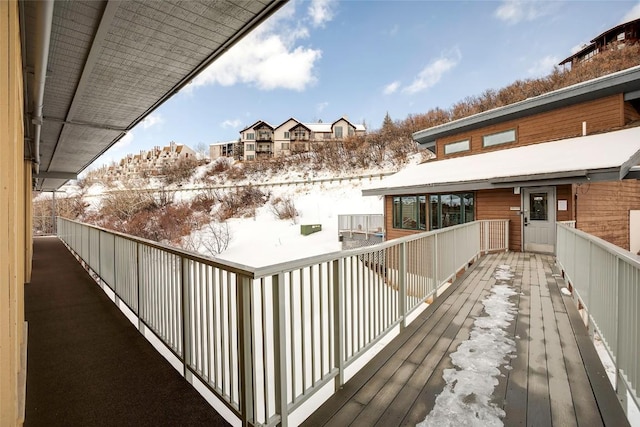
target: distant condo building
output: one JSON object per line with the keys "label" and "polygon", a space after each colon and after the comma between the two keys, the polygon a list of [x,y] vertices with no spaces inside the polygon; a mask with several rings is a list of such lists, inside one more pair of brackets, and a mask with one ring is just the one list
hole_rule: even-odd
{"label": "distant condo building", "polygon": [[188,146],[171,141],[169,145],[162,148],[157,146],[149,150],[141,150],[139,154],[129,154],[118,163],[107,166],[104,175],[112,177],[140,176],[149,175],[159,175],[164,167],[172,164],[181,159],[196,159],[196,152]]}
{"label": "distant condo building", "polygon": [[558,64],[561,65],[571,64],[571,67],[590,60],[599,53],[609,49],[621,49],[628,45],[637,43],[640,37],[640,19],[636,19],[611,28],[597,36],[579,50]]}
{"label": "distant condo building", "polygon": [[294,118],[290,118],[278,126],[274,126],[265,121],[258,121],[240,131],[240,137],[237,143],[228,142],[212,144],[210,150],[212,160],[224,156],[249,161],[310,151],[319,144],[341,142],[348,137],[366,134],[366,129],[364,125],[351,123],[345,116],[331,123],[318,122],[314,123],[303,123]]}

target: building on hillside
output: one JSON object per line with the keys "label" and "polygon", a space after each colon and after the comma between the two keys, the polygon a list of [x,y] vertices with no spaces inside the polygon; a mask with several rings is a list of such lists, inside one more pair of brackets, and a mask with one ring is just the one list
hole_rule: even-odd
{"label": "building on hillside", "polygon": [[212,161],[218,158],[223,157],[227,157],[234,158],[235,146],[237,145],[237,141],[233,140],[235,141],[217,142],[209,145],[209,156]]}
{"label": "building on hillside", "polygon": [[304,123],[292,118],[290,118],[278,126],[274,126],[264,121],[259,121],[240,131],[239,147],[234,157],[244,160],[252,160],[309,151],[316,145],[332,142],[342,142],[347,136],[363,135],[367,132],[365,126],[351,123],[345,116],[331,123]]}
{"label": "building on hillside", "polygon": [[139,154],[129,154],[125,157],[116,165],[110,166],[107,170],[107,175],[115,178],[120,177],[126,177],[150,175],[159,175],[164,167],[172,164],[182,159],[196,159],[197,155],[195,151],[188,146],[171,141],[168,146],[161,147],[157,146],[149,150],[141,150]]}
{"label": "building on hillside", "polygon": [[385,227],[388,239],[477,220],[509,219],[509,249],[517,251],[554,252],[556,221],[574,221],[578,228],[635,253],[639,248],[631,247],[632,233],[640,233],[640,86],[640,66],[629,69],[417,132],[413,136],[418,143],[436,153],[436,159],[404,170],[383,180],[373,188],[363,190],[364,195],[383,195],[385,199]]}
{"label": "building on hillside", "polygon": [[583,62],[588,61],[596,55],[601,52],[608,49],[621,49],[628,45],[637,43],[640,38],[640,19],[637,19],[618,25],[600,34],[579,50],[559,63],[560,67],[570,63],[572,67]]}

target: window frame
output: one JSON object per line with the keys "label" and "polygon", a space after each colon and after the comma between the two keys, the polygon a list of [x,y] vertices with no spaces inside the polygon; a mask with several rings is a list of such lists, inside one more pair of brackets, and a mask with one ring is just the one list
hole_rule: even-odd
{"label": "window frame", "polygon": [[[427,213],[426,206],[427,196],[423,194],[416,194],[412,195],[392,196],[392,227],[395,229],[422,231],[427,231]],[[403,199],[413,199],[414,209],[413,215],[407,217],[415,222],[415,226],[410,227],[406,225],[406,221],[404,220],[405,208],[408,208],[408,203],[403,202]]]}
{"label": "window frame", "polygon": [[[487,148],[517,142],[517,137],[518,137],[516,128],[505,130],[497,132],[491,134],[483,135],[482,140],[482,144],[483,148]],[[509,133],[513,133],[513,139],[509,140],[494,142],[487,142],[487,138],[496,137],[500,135],[505,135]]]}
{"label": "window frame", "polygon": [[[469,138],[470,139],[465,139],[448,143],[444,145],[444,154],[447,155],[458,153],[462,152],[469,151],[471,147],[471,139]],[[464,143],[466,143],[466,148],[463,148],[453,147]],[[452,147],[451,150],[453,151],[448,151],[448,147]]]}
{"label": "window frame", "polygon": [[[463,224],[474,221],[476,217],[475,210],[475,192],[461,192],[457,193],[429,194],[430,230],[435,230],[457,225]],[[443,195],[445,197],[449,196],[452,198],[457,197],[460,202],[458,216],[459,214],[459,222],[455,224],[450,224],[443,227],[442,202]],[[436,205],[434,206],[433,201],[436,200]]]}

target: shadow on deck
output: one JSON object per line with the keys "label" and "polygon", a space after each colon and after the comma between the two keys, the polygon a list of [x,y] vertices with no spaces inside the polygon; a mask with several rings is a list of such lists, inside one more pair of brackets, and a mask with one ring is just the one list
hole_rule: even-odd
{"label": "shadow on deck", "polygon": [[32,282],[25,286],[25,314],[28,325],[28,357],[26,409],[25,426],[82,426],[115,425],[157,426],[198,425],[218,426],[229,425],[205,400],[154,348],[136,329],[109,299],[62,243],[55,237],[34,238],[34,260]]}
{"label": "shadow on deck", "polygon": [[492,403],[506,413],[502,420],[505,425],[572,426],[624,426],[628,423],[577,310],[570,297],[562,295],[563,279],[556,274],[553,257],[523,253],[502,253],[486,256],[471,268],[367,365],[305,421],[304,425],[359,426],[413,426],[422,421],[433,408],[437,397],[445,386],[443,370],[454,368],[450,356],[469,336],[475,318],[483,314],[483,301],[497,280],[492,276],[499,265],[509,265],[514,275],[510,282],[517,294],[510,297],[518,311],[506,332],[516,343],[515,358],[500,368],[500,375],[492,396]]}

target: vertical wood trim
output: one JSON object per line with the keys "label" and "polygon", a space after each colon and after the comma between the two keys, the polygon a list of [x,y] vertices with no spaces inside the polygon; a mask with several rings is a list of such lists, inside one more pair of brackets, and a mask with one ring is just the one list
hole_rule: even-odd
{"label": "vertical wood trim", "polygon": [[0,425],[18,425],[22,424],[18,401],[19,397],[19,387],[18,374],[24,370],[20,357],[23,338],[24,322],[24,284],[26,264],[26,230],[27,196],[23,142],[22,115],[22,87],[21,56],[18,11],[18,3],[14,0],[0,2]]}

